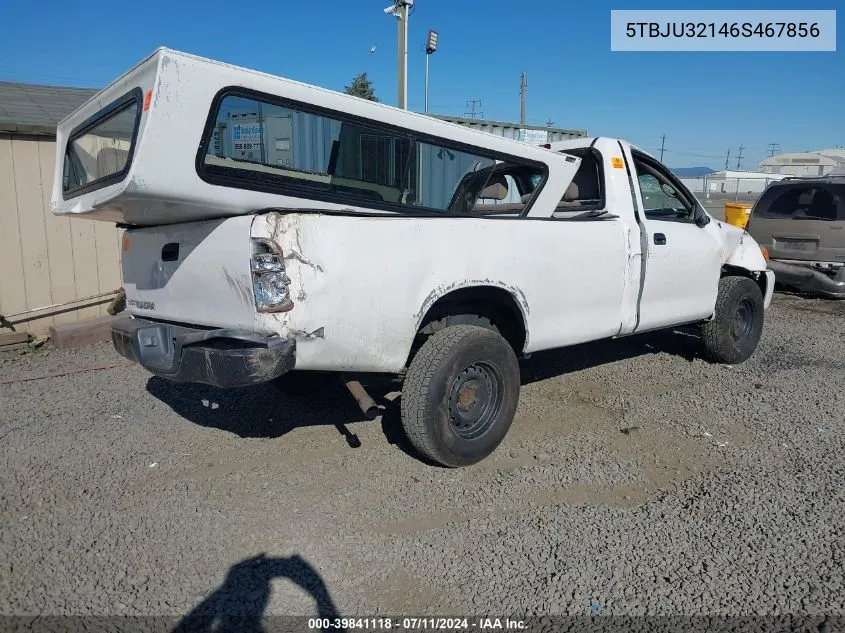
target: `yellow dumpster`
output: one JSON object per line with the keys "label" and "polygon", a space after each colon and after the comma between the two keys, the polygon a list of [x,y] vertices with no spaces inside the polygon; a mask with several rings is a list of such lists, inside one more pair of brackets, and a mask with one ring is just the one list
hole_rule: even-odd
{"label": "yellow dumpster", "polygon": [[744,229],[747,225],[752,210],[753,204],[744,202],[735,202],[725,202],[725,218],[726,222]]}

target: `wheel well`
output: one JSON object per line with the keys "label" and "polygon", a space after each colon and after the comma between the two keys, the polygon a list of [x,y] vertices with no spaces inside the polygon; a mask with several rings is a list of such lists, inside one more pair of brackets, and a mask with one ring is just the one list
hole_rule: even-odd
{"label": "wheel well", "polygon": [[428,310],[421,321],[415,345],[437,331],[456,324],[476,324],[497,329],[513,348],[517,355],[521,353],[526,343],[526,328],[522,312],[512,294],[506,290],[495,286],[476,286],[454,290],[438,299]]}
{"label": "wheel well", "polygon": [[755,282],[760,289],[762,295],[765,297],[767,288],[767,276],[759,271],[753,271],[740,267],[727,264],[722,267],[722,272],[721,277],[736,276],[745,277]]}

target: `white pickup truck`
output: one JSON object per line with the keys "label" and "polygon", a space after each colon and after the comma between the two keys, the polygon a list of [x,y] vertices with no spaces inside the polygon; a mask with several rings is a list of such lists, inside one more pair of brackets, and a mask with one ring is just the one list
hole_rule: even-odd
{"label": "white pickup truck", "polygon": [[[535,147],[346,95],[161,48],[67,117],[58,127],[58,156],[52,200],[53,212],[123,224],[123,278],[128,314],[113,327],[116,351],[167,379],[229,387],[306,378],[313,372],[377,372],[404,375],[400,419],[411,442],[426,458],[447,466],[465,466],[485,458],[501,442],[513,420],[520,389],[520,354],[684,324],[700,324],[705,355],[716,362],[740,363],[750,356],[758,343],[775,281],[758,246],[745,231],[711,218],[689,190],[653,157],[625,142],[608,138],[586,138]],[[351,391],[373,411],[359,383],[349,382]]]}

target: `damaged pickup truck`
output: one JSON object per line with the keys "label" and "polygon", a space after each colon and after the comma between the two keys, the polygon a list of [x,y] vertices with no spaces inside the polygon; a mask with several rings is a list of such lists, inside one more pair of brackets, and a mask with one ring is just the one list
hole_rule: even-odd
{"label": "damaged pickup truck", "polygon": [[[166,379],[228,387],[307,378],[315,372],[375,372],[402,375],[401,422],[412,444],[428,459],[453,468],[478,462],[495,450],[512,424],[520,389],[519,355],[685,324],[700,324],[705,355],[716,362],[739,363],[750,357],[758,342],[775,281],[756,242],[744,231],[711,218],[692,194],[659,161],[622,140],[586,137],[538,148],[373,102],[161,48],[67,117],[58,127],[58,157],[52,201],[53,213],[118,223],[126,228],[121,249],[127,313],[112,329],[116,351]],[[359,402],[368,400],[355,382]]]}

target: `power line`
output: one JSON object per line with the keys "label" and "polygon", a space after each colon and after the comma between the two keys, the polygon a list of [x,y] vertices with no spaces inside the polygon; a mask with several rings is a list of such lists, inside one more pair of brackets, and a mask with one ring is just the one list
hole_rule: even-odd
{"label": "power line", "polygon": [[[667,148],[662,149],[667,153],[676,154],[683,156],[695,157],[702,158],[721,158],[721,155],[706,154],[692,153]],[[642,148],[648,151],[655,152],[660,152],[662,148]]]}
{"label": "power line", "polygon": [[776,151],[780,153],[780,147],[779,143],[771,143],[769,144],[770,158],[774,155]]}
{"label": "power line", "polygon": [[481,106],[482,101],[479,99],[473,99],[466,102],[467,106],[472,110],[469,112],[465,112],[464,115],[465,116],[469,115],[471,119],[476,117],[479,113],[482,119],[484,115],[483,112],[476,112],[476,105]]}

